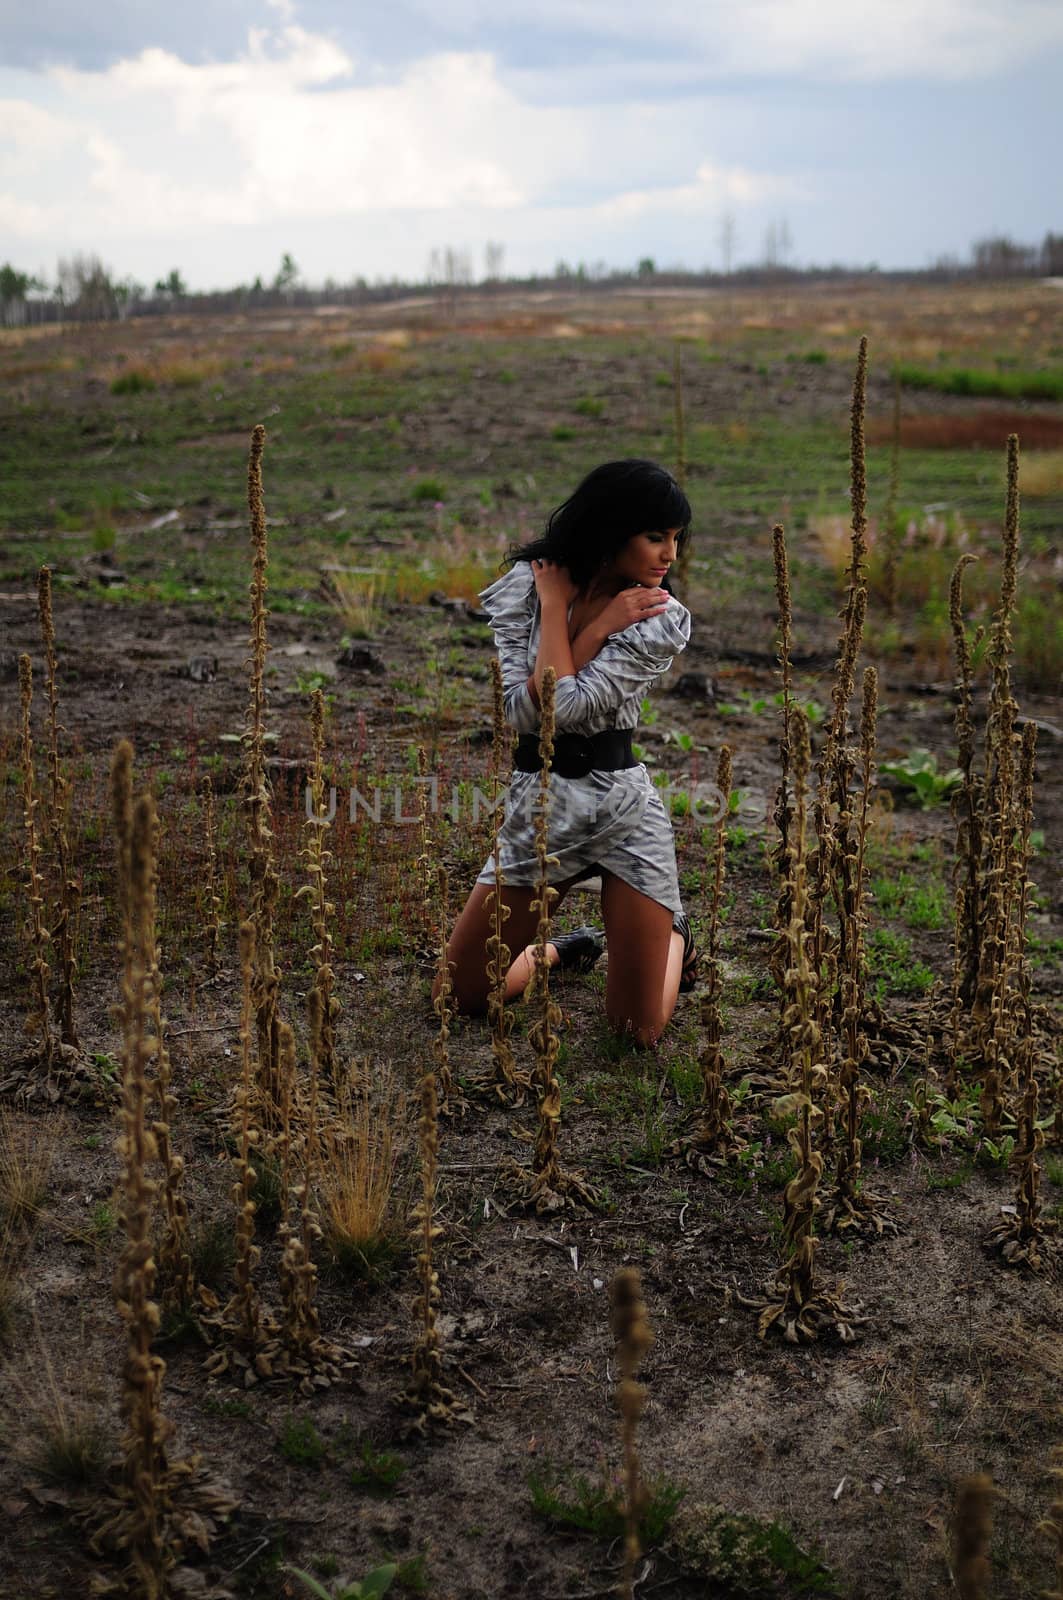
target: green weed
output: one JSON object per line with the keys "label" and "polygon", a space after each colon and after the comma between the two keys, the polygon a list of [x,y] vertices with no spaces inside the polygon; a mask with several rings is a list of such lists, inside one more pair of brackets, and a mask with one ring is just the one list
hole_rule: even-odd
{"label": "green weed", "polygon": [[894,375],[904,388],[931,390],[950,395],[1055,401],[1063,399],[1063,371],[1026,371],[1016,370],[997,372],[966,368],[925,368],[900,362],[894,369]]}
{"label": "green weed", "polygon": [[927,966],[914,958],[910,938],[887,928],[878,928],[871,933],[867,946],[869,972],[876,980],[875,991],[877,998],[882,999],[889,995],[911,997],[926,994],[934,982],[934,974]]}
{"label": "green weed", "polygon": [[369,1439],[363,1439],[358,1446],[359,1458],[351,1468],[350,1481],[353,1486],[364,1489],[371,1494],[382,1497],[392,1494],[406,1469],[405,1464],[399,1456],[391,1452],[376,1450]]}
{"label": "green weed", "polygon": [[441,479],[434,477],[427,477],[420,479],[412,488],[412,499],[417,502],[441,502],[446,499],[447,491],[446,486]]}
{"label": "green weed", "polygon": [[387,1593],[400,1571],[397,1563],[389,1563],[375,1569],[363,1578],[333,1593],[326,1589],[309,1574],[297,1568],[287,1566],[283,1570],[301,1581],[315,1600],[376,1600]]}
{"label": "green weed", "polygon": [[[605,1473],[596,1481],[574,1471],[546,1462],[528,1477],[533,1507],[540,1516],[558,1526],[574,1528],[604,1540],[611,1540],[623,1536],[625,1525],[623,1488],[621,1483],[610,1479]],[[640,1521],[642,1539],[650,1547],[659,1544],[671,1526],[686,1491],[665,1476],[644,1479],[645,1496]]]}
{"label": "green weed", "polygon": [[930,809],[944,802],[962,782],[962,773],[957,767],[938,773],[936,756],[924,749],[919,749],[898,760],[879,762],[879,776],[887,780],[905,796],[910,796],[924,809]]}
{"label": "green weed", "polygon": [[289,1415],[282,1425],[277,1441],[279,1453],[293,1465],[316,1468],[321,1466],[327,1455],[327,1445],[310,1418]]}
{"label": "green weed", "polygon": [[681,1561],[688,1570],[721,1586],[721,1592],[740,1600],[763,1600],[766,1595],[784,1592],[791,1596],[840,1596],[838,1581],[820,1559],[799,1546],[790,1532],[777,1522],[732,1513],[717,1505],[700,1505],[686,1508],[676,1544]]}

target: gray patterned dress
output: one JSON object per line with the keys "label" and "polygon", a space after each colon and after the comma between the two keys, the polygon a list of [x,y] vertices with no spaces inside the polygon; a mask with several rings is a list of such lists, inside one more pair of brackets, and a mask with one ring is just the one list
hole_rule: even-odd
{"label": "gray patterned dress", "polygon": [[[676,914],[681,910],[673,831],[668,815],[644,765],[625,769],[592,771],[581,779],[550,778],[549,851],[558,860],[548,871],[551,883],[605,869]],[[556,696],[556,731],[590,735],[609,729],[635,729],[642,699],[690,640],[690,613],[672,596],[665,611],[611,634],[597,655],[574,675],[558,681]],[[490,619],[502,670],[506,720],[518,734],[538,733],[538,711],[527,689],[539,646],[541,611],[530,562],[522,561],[481,593],[480,600]],[[534,822],[540,779],[537,773],[514,772],[507,795],[499,843],[505,883],[527,887],[536,881]],[[493,854],[478,877],[478,883],[494,883]]]}

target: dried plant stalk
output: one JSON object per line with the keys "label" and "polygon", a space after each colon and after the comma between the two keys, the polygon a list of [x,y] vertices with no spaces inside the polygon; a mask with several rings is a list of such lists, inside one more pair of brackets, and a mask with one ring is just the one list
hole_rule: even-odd
{"label": "dried plant stalk", "polygon": [[151,1243],[153,1211],[159,1186],[148,1177],[146,1168],[159,1154],[156,1138],[148,1123],[152,1094],[147,1068],[160,1047],[154,975],[157,959],[155,926],[157,817],[150,793],[131,803],[131,747],[123,740],[112,758],[112,785],[119,871],[118,898],[121,915],[121,1004],[118,1011],[122,1034],[120,1203],[124,1242],[114,1281],[117,1307],[126,1330],[122,1404],[126,1427],[121,1477],[103,1505],[94,1505],[85,1516],[93,1529],[90,1546],[98,1552],[116,1552],[124,1562],[121,1574],[105,1591],[143,1600],[165,1600],[171,1592],[171,1575],[190,1538],[204,1550],[214,1528],[213,1517],[233,1510],[236,1502],[216,1485],[204,1481],[195,1461],[167,1460],[167,1445],[174,1431],[160,1410],[165,1364],[152,1348],[161,1317],[154,1295],[156,1272]]}
{"label": "dried plant stalk", "polygon": [[814,1222],[819,1206],[817,1192],[823,1168],[823,1157],[814,1146],[814,1127],[823,1117],[815,1099],[826,1087],[827,1071],[822,1058],[822,1041],[816,1017],[817,973],[810,960],[811,939],[807,924],[807,785],[809,765],[808,719],[800,708],[795,708],[793,722],[794,814],[790,848],[791,904],[785,1021],[792,1058],[789,1079],[800,1087],[777,1103],[777,1112],[796,1112],[797,1122],[787,1138],[800,1166],[784,1192],[784,1235],[791,1253],[774,1286],[781,1298],[760,1303],[759,1336],[776,1329],[791,1343],[815,1340],[823,1330],[834,1330],[845,1343],[853,1340],[857,1316],[833,1297],[816,1287]]}
{"label": "dried plant stalk", "polygon": [[1013,1076],[1014,1035],[1010,1026],[1009,992],[1011,944],[1008,931],[1014,908],[1015,763],[1014,758],[1016,707],[1010,679],[1011,621],[1016,589],[1019,536],[1018,439],[1014,434],[1008,438],[1007,488],[1000,599],[990,632],[991,689],[985,739],[982,844],[979,884],[977,969],[970,1011],[970,1030],[966,1052],[982,1076],[981,1107],[984,1127],[990,1135],[997,1131],[1004,1108],[1004,1097]]}
{"label": "dried plant stalk", "polygon": [[420,1181],[420,1198],[411,1215],[411,1235],[417,1250],[417,1278],[419,1291],[412,1307],[417,1328],[412,1358],[411,1382],[401,1400],[413,1414],[412,1430],[423,1435],[433,1426],[446,1428],[456,1422],[471,1420],[452,1390],[443,1381],[442,1339],[437,1324],[437,1310],[441,1296],[434,1261],[435,1242],[443,1233],[435,1221],[438,1169],[439,1115],[435,1064],[428,1066],[420,1082],[421,1109],[418,1126]]}
{"label": "dried plant stalk", "polygon": [[616,1391],[617,1406],[620,1412],[623,1462],[625,1526],[624,1570],[619,1592],[627,1600],[632,1600],[635,1566],[640,1554],[639,1525],[645,1501],[637,1449],[637,1427],[646,1405],[646,1390],[636,1377],[653,1340],[644,1303],[639,1272],[633,1268],[621,1268],[614,1277],[611,1288],[611,1317],[619,1379]]}
{"label": "dried plant stalk", "polygon": [[318,1048],[317,1070],[337,1095],[341,1091],[340,1072],[335,1040],[334,1023],[342,1008],[333,991],[331,920],[335,913],[335,905],[327,899],[326,869],[333,859],[332,852],[325,848],[325,832],[324,739],[325,700],[321,688],[314,690],[311,702],[311,732],[312,758],[309,780],[311,815],[306,822],[306,845],[301,853],[309,881],[295,896],[310,899],[312,923],[316,941],[309,953],[315,964],[314,988],[319,997],[320,1033]]}
{"label": "dried plant stalk", "polygon": [[130,877],[126,889],[127,918],[123,942],[123,986],[122,1135],[118,1146],[122,1157],[121,1204],[125,1240],[115,1279],[115,1295],[127,1336],[123,1383],[123,1408],[126,1422],[124,1478],[129,1501],[129,1554],[141,1592],[152,1600],[165,1594],[174,1555],[163,1536],[168,1503],[168,1474],[165,1445],[171,1429],[160,1413],[160,1400],[165,1364],[151,1349],[159,1323],[159,1309],[153,1298],[156,1273],[151,1240],[152,1211],[157,1185],[145,1174],[148,1163],[157,1157],[157,1146],[147,1121],[150,1093],[147,1072],[153,1051],[151,973],[155,950],[153,894],[155,817],[151,795],[142,795],[134,805],[129,846]]}
{"label": "dried plant stalk", "polygon": [[438,965],[438,990],[433,1006],[439,1020],[439,1027],[433,1039],[433,1046],[439,1114],[443,1114],[449,1106],[455,1087],[449,1059],[450,1022],[452,1017],[451,998],[453,988],[451,969],[447,956],[446,934],[449,912],[449,875],[444,867],[436,870],[439,889],[441,938]]}
{"label": "dried plant stalk", "polygon": [[434,792],[437,780],[428,778],[428,757],[423,745],[417,750],[419,811],[418,825],[419,853],[415,863],[420,886],[420,935],[422,953],[431,960],[438,949],[438,929],[435,916],[434,899],[435,877],[435,856],[429,819],[430,813],[430,792]]}
{"label": "dried plant stalk", "polygon": [[206,911],[204,930],[207,941],[207,961],[209,977],[217,977],[220,934],[223,923],[220,915],[222,902],[218,886],[219,879],[216,841],[217,825],[214,789],[209,773],[204,777],[201,791],[205,854],[205,873],[204,896]]}
{"label": "dried plant stalk", "polygon": [[952,977],[951,1048],[946,1089],[955,1093],[963,1016],[973,1000],[978,971],[980,887],[979,878],[982,843],[981,784],[974,770],[975,736],[972,718],[972,647],[964,622],[963,583],[966,567],[978,558],[966,552],[957,562],[950,579],[949,606],[956,675],[956,704],[955,723],[958,763],[963,781],[951,804],[956,822],[954,881],[954,939]]}
{"label": "dried plant stalk", "polygon": [[[299,1224],[292,1229],[284,1215],[278,1233],[282,1253],[278,1271],[283,1307],[281,1334],[285,1350],[283,1369],[288,1376],[299,1378],[301,1391],[307,1396],[336,1382],[353,1367],[345,1352],[322,1336],[316,1301],[318,1275],[312,1254],[323,1235],[312,1201],[318,1137],[318,1080],[323,1069],[322,1042],[325,1010],[320,990],[314,986],[308,993],[310,1036],[310,1078],[300,1178],[292,1193]],[[294,1058],[294,1038],[282,1039],[282,1056]]]}
{"label": "dried plant stalk", "polygon": [[[815,816],[816,847],[810,858],[807,926],[811,935],[810,963],[823,980],[816,985],[815,1001],[823,1061],[829,1066],[834,1060],[836,1038],[842,1024],[843,998],[838,975],[852,968],[854,954],[846,945],[853,931],[845,916],[845,878],[852,849],[849,790],[857,759],[849,744],[850,724],[849,714],[867,607],[867,496],[864,426],[866,405],[867,341],[863,336],[859,346],[850,413],[850,461],[851,545],[846,594],[832,689],[832,711],[817,769]],[[828,1091],[823,1100],[822,1146],[827,1151],[833,1144],[834,1094]],[[823,917],[828,898],[834,898],[838,911],[838,933],[835,939]]]}
{"label": "dried plant stalk", "polygon": [[490,670],[492,689],[492,750],[491,765],[493,785],[492,793],[495,798],[505,781],[504,775],[507,764],[507,749],[508,743],[504,707],[504,684],[500,659],[496,655],[491,657]]}
{"label": "dried plant stalk", "polygon": [[160,951],[156,936],[157,870],[160,823],[155,815],[150,868],[145,888],[150,901],[145,909],[146,926],[151,936],[148,981],[151,1029],[154,1043],[154,1078],[151,1087],[157,1114],[151,1128],[162,1172],[161,1187],[163,1226],[157,1254],[164,1309],[188,1309],[194,1304],[197,1292],[189,1244],[189,1213],[183,1185],[184,1159],[173,1150],[172,1126],[178,1103],[172,1091],[171,1063],[165,1037],[165,1021],[162,1014],[162,980],[159,962]]}
{"label": "dried plant stalk", "polygon": [[48,824],[52,842],[58,891],[57,917],[50,934],[58,954],[56,1010],[62,1044],[80,1052],[82,1047],[75,1025],[76,957],[77,930],[80,900],[80,884],[74,872],[66,830],[69,786],[61,771],[59,752],[59,733],[64,731],[58,720],[57,666],[50,569],[42,565],[38,575],[38,607],[46,664],[49,787],[48,794]]}
{"label": "dried plant stalk", "polygon": [[538,1099],[538,1124],[530,1174],[520,1171],[519,1178],[540,1214],[582,1201],[590,1203],[594,1195],[578,1173],[566,1171],[561,1165],[558,1148],[561,1107],[560,1086],[554,1073],[560,1042],[557,1032],[562,1013],[550,993],[548,948],[552,902],[557,893],[547,883],[551,859],[548,849],[549,782],[552,768],[556,677],[553,667],[546,668],[540,692],[541,710],[540,751],[542,766],[535,829],[538,886],[530,908],[537,913],[533,969],[524,996],[537,1015],[528,1032],[535,1055],[533,1083]]}
{"label": "dried plant stalk", "polygon": [[521,1105],[531,1087],[530,1077],[518,1067],[510,1042],[514,1019],[506,1005],[506,978],[511,962],[511,950],[504,938],[504,925],[511,913],[503,898],[504,876],[500,858],[501,801],[504,787],[503,767],[505,762],[506,732],[501,665],[496,655],[491,662],[493,713],[493,733],[491,779],[492,809],[492,858],[494,865],[494,890],[487,903],[490,931],[485,947],[486,971],[489,986],[487,1007],[496,1090],[500,1097]]}
{"label": "dried plant stalk", "polygon": [[1049,1508],[1048,1514],[1038,1529],[1052,1539],[1056,1547],[1055,1564],[1055,1586],[1053,1591],[1046,1595],[1045,1600],[1063,1600],[1063,1446],[1057,1446],[1053,1453],[1054,1464],[1050,1470],[1055,1484],[1055,1496]]}
{"label": "dried plant stalk", "polygon": [[[249,919],[239,926],[239,954],[241,977],[241,1083],[236,1095],[238,1152],[234,1160],[235,1178],[231,1192],[236,1208],[234,1292],[223,1313],[220,1322],[241,1356],[246,1371],[255,1377],[254,1364],[259,1351],[265,1347],[276,1330],[271,1320],[264,1313],[255,1279],[261,1253],[254,1241],[256,1208],[251,1194],[257,1177],[251,1162],[251,1151],[261,1143],[261,1133],[252,1117],[255,1098],[251,1037],[252,1031],[255,927]],[[212,1364],[216,1370],[224,1370],[225,1360]],[[268,1376],[268,1369],[258,1375]]]}
{"label": "dried plant stalk", "polygon": [[959,1485],[954,1522],[954,1580],[961,1600],[988,1600],[990,1575],[989,1552],[992,1525],[992,1504],[994,1493],[991,1480],[987,1475],[977,1474],[963,1480]]}
{"label": "dried plant stalk", "polygon": [[787,961],[787,934],[791,913],[791,882],[788,871],[789,832],[792,814],[791,770],[792,718],[794,703],[791,658],[793,617],[792,600],[785,532],[781,523],[773,527],[773,558],[779,621],[777,645],[782,691],[782,727],[779,747],[780,775],[773,816],[778,833],[778,839],[772,857],[779,879],[773,923],[776,935],[772,948],[770,968],[778,992],[780,1009],[780,1031],[786,1003],[785,976]]}
{"label": "dried plant stalk", "polygon": [[728,745],[722,745],[718,758],[715,788],[725,800],[716,823],[713,850],[713,874],[705,955],[706,987],[701,999],[700,1014],[706,1037],[699,1059],[702,1084],[701,1096],[692,1131],[680,1145],[689,1164],[704,1167],[713,1158],[720,1160],[742,1144],[731,1126],[731,1102],[723,1082],[724,1060],[722,1045],[721,988],[719,939],[720,917],[725,869],[727,813],[726,799],[731,793],[732,753]]}
{"label": "dried plant stalk", "polygon": [[268,549],[261,465],[266,430],[260,423],[253,428],[248,466],[248,496],[252,566],[250,619],[249,698],[243,742],[245,761],[243,796],[247,816],[251,919],[255,927],[253,989],[257,1042],[257,1085],[264,1128],[273,1132],[279,1124],[282,1088],[281,1033],[283,1022],[279,1006],[280,976],[274,953],[274,922],[279,885],[272,857],[271,802],[265,766],[265,674],[268,609],[266,605]]}
{"label": "dried plant stalk", "polygon": [[31,727],[32,665],[28,653],[19,655],[20,714],[20,760],[26,881],[26,953],[30,976],[30,1011],[23,1028],[27,1034],[38,1033],[37,1063],[49,1072],[58,1054],[58,1044],[52,1032],[49,1007],[50,971],[48,957],[49,935],[45,926],[43,885],[40,867],[40,851],[35,814],[39,803],[36,794]]}
{"label": "dried plant stalk", "polygon": [[841,1232],[852,1230],[877,1235],[896,1226],[880,1212],[881,1198],[860,1187],[862,1146],[858,1131],[863,1111],[871,1098],[859,1074],[869,1054],[868,1040],[861,1024],[868,1011],[866,955],[864,942],[866,857],[871,792],[875,769],[877,701],[877,673],[870,665],[864,672],[861,726],[861,778],[858,816],[852,818],[848,777],[844,786],[837,833],[839,843],[835,895],[842,932],[839,939],[841,1003],[840,1043],[842,1054],[838,1074],[841,1128],[838,1140],[835,1191],[823,1224],[828,1231]]}
{"label": "dried plant stalk", "polygon": [[1006,965],[1014,975],[1014,987],[1009,997],[1011,1014],[1008,1025],[1019,1076],[1019,1102],[1016,1115],[1017,1137],[1010,1164],[1016,1176],[1015,1205],[990,1232],[985,1243],[1007,1263],[1037,1271],[1054,1268],[1058,1260],[1054,1220],[1042,1217],[1039,1197],[1041,1152],[1045,1138],[1038,1124],[1040,1091],[1037,1075],[1037,1045],[1029,969],[1025,956],[1026,925],[1029,899],[1029,862],[1037,731],[1036,723],[1028,722],[1023,729],[1018,787],[1017,822],[1013,845],[1014,859],[1009,869],[1016,886],[1014,912],[1009,925],[1010,950]]}

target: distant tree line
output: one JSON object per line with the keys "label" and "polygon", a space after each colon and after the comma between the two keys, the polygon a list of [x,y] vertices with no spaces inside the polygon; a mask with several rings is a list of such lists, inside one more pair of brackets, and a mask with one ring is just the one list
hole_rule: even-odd
{"label": "distant tree line", "polygon": [[942,255],[929,268],[881,273],[874,264],[795,267],[786,260],[793,243],[785,220],[769,225],[762,259],[754,264],[732,266],[735,237],[734,218],[727,215],[719,228],[724,271],[659,267],[653,256],[642,257],[633,268],[611,268],[603,261],[572,264],[560,259],[551,274],[519,278],[503,276],[504,246],[491,240],[485,247],[483,276],[477,277],[469,251],[448,247],[432,250],[423,280],[355,278],[344,285],[330,278],[319,288],[306,287],[293,256],[286,252],[272,278],[213,292],[190,292],[180,269],[174,268],[150,289],[131,278],[119,279],[95,254],[78,254],[59,260],[53,285],[4,263],[0,268],[0,324],[11,328],[30,323],[117,320],[183,310],[206,312],[290,306],[363,305],[427,293],[451,305],[459,293],[491,293],[522,289],[647,286],[671,287],[756,286],[786,280],[828,280],[873,274],[892,279],[1009,279],[1044,276],[1063,277],[1063,233],[1047,232],[1039,246],[1019,243],[1002,234],[975,241],[968,260]]}

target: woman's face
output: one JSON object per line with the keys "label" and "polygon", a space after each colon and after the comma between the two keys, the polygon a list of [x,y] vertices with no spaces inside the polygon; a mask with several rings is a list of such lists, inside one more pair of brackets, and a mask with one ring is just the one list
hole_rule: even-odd
{"label": "woman's face", "polygon": [[677,557],[680,527],[657,532],[640,533],[629,539],[613,561],[613,571],[616,577],[655,589]]}

